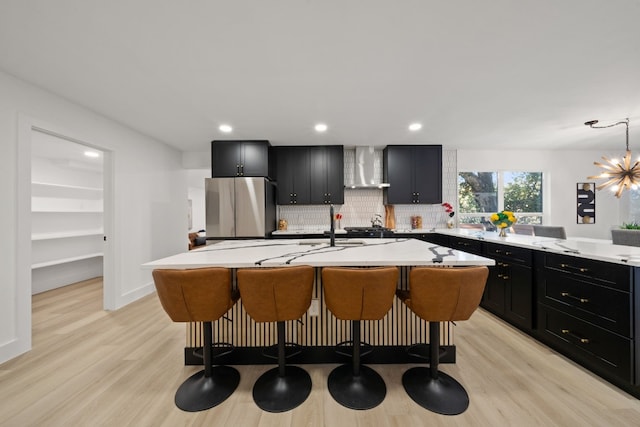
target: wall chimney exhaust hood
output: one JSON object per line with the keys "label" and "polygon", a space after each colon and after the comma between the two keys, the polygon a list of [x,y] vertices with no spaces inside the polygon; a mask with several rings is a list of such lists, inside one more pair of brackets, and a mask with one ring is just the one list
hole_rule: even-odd
{"label": "wall chimney exhaust hood", "polygon": [[389,183],[382,183],[382,159],[380,155],[378,161],[377,161],[374,147],[368,146],[355,146],[354,171],[354,175],[353,182],[344,186],[348,188],[380,188],[389,187]]}

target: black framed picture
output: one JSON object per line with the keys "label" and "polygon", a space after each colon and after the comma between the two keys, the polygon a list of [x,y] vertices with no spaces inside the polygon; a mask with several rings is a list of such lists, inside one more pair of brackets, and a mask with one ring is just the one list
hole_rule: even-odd
{"label": "black framed picture", "polygon": [[577,183],[577,224],[595,224],[596,219],[595,190],[595,183]]}

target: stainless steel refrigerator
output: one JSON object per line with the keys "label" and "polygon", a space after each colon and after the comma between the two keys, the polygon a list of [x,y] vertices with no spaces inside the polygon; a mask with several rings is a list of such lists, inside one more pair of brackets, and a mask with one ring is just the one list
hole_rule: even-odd
{"label": "stainless steel refrigerator", "polygon": [[267,179],[260,177],[240,177],[236,178],[211,178],[205,179],[206,227],[207,239],[252,238],[265,238],[276,229],[276,209],[275,184]]}

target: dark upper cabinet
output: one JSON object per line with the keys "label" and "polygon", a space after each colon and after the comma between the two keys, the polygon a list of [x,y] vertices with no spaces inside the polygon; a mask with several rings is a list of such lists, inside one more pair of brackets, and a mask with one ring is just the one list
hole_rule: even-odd
{"label": "dark upper cabinet", "polygon": [[442,202],[442,145],[417,145],[413,146],[403,145],[389,145],[383,150],[384,181],[390,184],[390,187],[384,189],[384,204],[433,204]]}
{"label": "dark upper cabinet", "polygon": [[238,176],[251,177],[271,177],[269,165],[269,151],[270,143],[265,140],[237,141],[225,141],[217,140],[212,142],[212,177],[234,177]]}
{"label": "dark upper cabinet", "polygon": [[310,204],[310,185],[309,162],[309,151],[308,147],[277,146],[279,147],[274,147],[273,152],[275,156],[277,184],[277,205]]}
{"label": "dark upper cabinet", "polygon": [[343,146],[336,146],[313,146],[309,148],[310,158],[310,204],[344,204],[344,151]]}
{"label": "dark upper cabinet", "polygon": [[344,153],[343,146],[280,146],[272,148],[275,158],[276,179],[278,184],[277,201],[278,205],[289,205],[296,204],[300,205],[319,204],[344,204]]}

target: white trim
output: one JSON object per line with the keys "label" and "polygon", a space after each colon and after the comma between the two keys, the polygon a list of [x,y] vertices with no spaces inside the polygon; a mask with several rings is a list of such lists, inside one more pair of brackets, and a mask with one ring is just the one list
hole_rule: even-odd
{"label": "white trim", "polygon": [[15,315],[15,334],[13,340],[0,345],[0,363],[17,356],[30,350],[32,345],[31,329],[32,325],[31,312],[31,246],[30,242],[31,228],[31,131],[32,124],[31,120],[22,114],[18,114],[17,125],[16,151],[17,155],[16,182],[16,228],[14,237],[16,260]]}
{"label": "white trim", "polygon": [[149,282],[142,286],[123,294],[120,300],[120,307],[124,306],[156,291],[153,282]]}
{"label": "white trim", "polygon": [[[17,224],[14,237],[16,258],[15,319],[15,335],[13,339],[0,344],[0,364],[30,350],[32,345],[31,295],[32,291],[31,268],[31,232],[31,148],[32,132],[36,130],[100,150],[104,152],[104,199],[105,205],[103,222],[105,231],[112,235],[113,229],[114,197],[113,156],[111,151],[69,136],[75,133],[59,130],[59,127],[37,120],[22,113],[18,113],[16,147],[17,158],[16,179],[16,220]],[[103,282],[104,308],[108,310],[115,308],[116,292],[114,278],[113,244],[105,245],[104,256],[104,278]]]}

